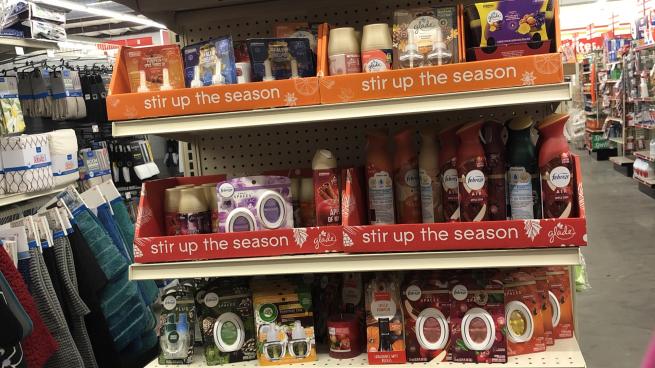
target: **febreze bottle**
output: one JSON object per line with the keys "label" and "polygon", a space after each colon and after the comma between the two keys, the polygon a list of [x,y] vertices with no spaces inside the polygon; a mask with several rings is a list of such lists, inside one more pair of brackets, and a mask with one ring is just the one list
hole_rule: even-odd
{"label": "febreze bottle", "polygon": [[461,221],[466,222],[484,221],[488,219],[488,199],[487,178],[485,173],[486,167],[486,163],[485,152],[480,141],[479,135],[483,121],[479,120],[465,125],[456,132],[460,142],[457,152],[457,169],[459,180],[460,216]]}
{"label": "febreze bottle", "polygon": [[486,158],[486,170],[488,181],[488,195],[489,219],[493,221],[503,220],[507,220],[506,176],[506,150],[502,138],[504,127],[499,121],[486,121],[482,127],[482,136]]}
{"label": "febreze bottle", "polygon": [[539,164],[542,186],[543,218],[568,218],[574,216],[573,205],[574,192],[572,156],[566,139],[563,133],[564,126],[569,117],[569,114],[550,114],[537,127],[540,133],[542,143],[539,150]]}
{"label": "febreze bottle", "polygon": [[397,215],[397,223],[404,224],[422,223],[418,166],[418,159],[414,144],[415,136],[413,129],[405,129],[395,134],[394,139],[396,149],[394,157],[394,177],[395,199]]}
{"label": "febreze bottle", "polygon": [[459,189],[457,169],[457,151],[458,139],[455,133],[457,128],[450,128],[443,131],[439,134],[440,147],[438,159],[439,159],[439,172],[441,173],[442,189],[442,199],[443,217],[446,222],[455,222],[460,220],[459,197]]}

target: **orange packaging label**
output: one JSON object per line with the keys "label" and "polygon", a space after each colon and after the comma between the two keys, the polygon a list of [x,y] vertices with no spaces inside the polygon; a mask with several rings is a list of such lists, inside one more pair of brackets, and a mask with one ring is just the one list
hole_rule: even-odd
{"label": "orange packaging label", "polygon": [[[488,89],[550,84],[563,82],[563,69],[560,53],[471,62],[409,69],[389,70],[378,73],[364,73],[332,76],[321,78],[321,102],[326,104],[392,98],[481,90]],[[366,71],[366,63],[363,56],[362,68]]]}
{"label": "orange packaging label", "polygon": [[370,50],[361,52],[362,66],[362,70],[368,73],[375,72],[379,72],[383,71],[390,70],[392,66],[392,49],[380,49],[376,50]]}

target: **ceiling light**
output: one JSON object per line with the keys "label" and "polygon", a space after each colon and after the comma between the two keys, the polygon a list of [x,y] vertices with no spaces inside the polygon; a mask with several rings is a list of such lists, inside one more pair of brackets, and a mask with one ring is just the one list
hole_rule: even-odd
{"label": "ceiling light", "polygon": [[101,9],[65,0],[36,0],[35,2],[41,3],[65,9],[79,11],[99,16],[118,19],[123,21],[130,22],[163,29],[167,28],[165,25],[158,23],[147,18],[128,14],[125,14],[109,10]]}

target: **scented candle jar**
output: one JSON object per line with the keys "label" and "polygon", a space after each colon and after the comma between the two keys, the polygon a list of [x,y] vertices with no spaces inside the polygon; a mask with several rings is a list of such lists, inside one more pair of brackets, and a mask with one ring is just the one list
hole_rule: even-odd
{"label": "scented candle jar", "polygon": [[335,75],[357,73],[361,72],[360,44],[356,37],[354,28],[350,27],[344,27],[331,29],[329,35],[328,51],[329,63],[329,75]]}
{"label": "scented candle jar", "polygon": [[377,72],[392,69],[392,42],[389,27],[386,23],[379,23],[377,24],[371,24],[364,26],[361,44],[361,50],[362,68],[364,72]]}
{"label": "scented candle jar", "polygon": [[353,314],[341,314],[330,317],[327,322],[329,351],[330,357],[338,359],[345,359],[357,357],[361,352],[361,344],[359,319]]}

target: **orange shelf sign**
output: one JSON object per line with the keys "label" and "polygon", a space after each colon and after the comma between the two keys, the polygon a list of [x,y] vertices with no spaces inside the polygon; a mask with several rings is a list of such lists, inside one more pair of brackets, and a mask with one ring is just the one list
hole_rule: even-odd
{"label": "orange shelf sign", "polygon": [[312,105],[320,103],[318,77],[303,78],[242,84],[222,85],[197,88],[186,88],[166,91],[139,93],[112,94],[107,96],[108,118],[114,121],[148,118],[248,110],[268,108]]}
{"label": "orange shelf sign", "polygon": [[325,104],[440,94],[501,88],[559,83],[563,82],[563,69],[561,55],[557,53],[462,63],[438,66],[396,70],[376,73],[362,73],[323,77],[320,81],[320,93],[321,103]]}

